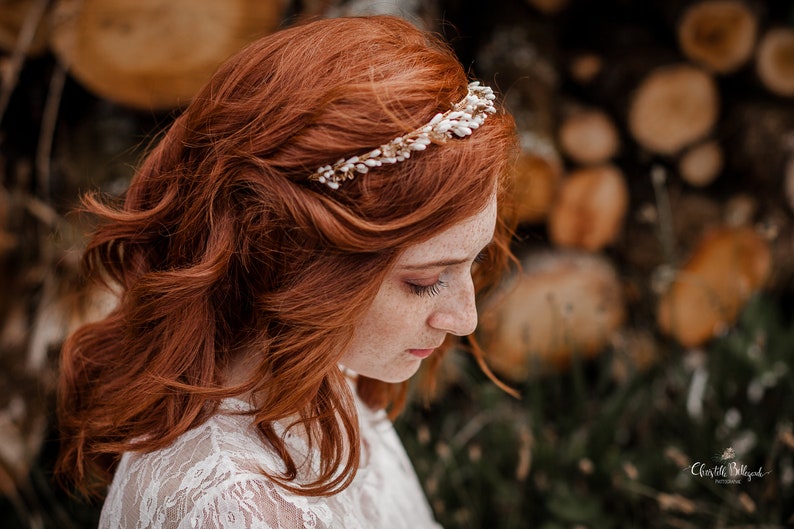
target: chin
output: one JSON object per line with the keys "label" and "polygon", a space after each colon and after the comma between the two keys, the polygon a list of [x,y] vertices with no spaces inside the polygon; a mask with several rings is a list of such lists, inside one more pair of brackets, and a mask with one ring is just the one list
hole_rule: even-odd
{"label": "chin", "polygon": [[418,370],[420,362],[417,362],[416,366],[409,369],[404,369],[398,372],[394,372],[386,373],[382,372],[364,373],[358,373],[372,379],[378,380],[382,382],[395,384],[404,382],[411,378]]}

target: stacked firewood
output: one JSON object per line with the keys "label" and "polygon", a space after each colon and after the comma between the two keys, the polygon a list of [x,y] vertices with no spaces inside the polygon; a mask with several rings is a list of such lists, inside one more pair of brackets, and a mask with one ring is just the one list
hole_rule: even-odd
{"label": "stacked firewood", "polygon": [[516,244],[524,267],[501,296],[487,305],[492,313],[482,322],[481,333],[497,372],[515,380],[570,364],[574,357],[586,359],[608,348],[637,357],[637,368],[647,364],[649,346],[637,347],[632,338],[641,335],[658,351],[676,343],[686,348],[702,347],[729,330],[749,298],[761,289],[787,289],[794,270],[792,224],[794,196],[794,27],[781,25],[794,14],[792,6],[737,0],[701,0],[693,1],[634,3],[535,2],[523,17],[503,12],[476,53],[478,73],[497,79],[517,119],[522,136],[522,152],[515,168],[521,240]]}
{"label": "stacked firewood", "polygon": [[[223,59],[257,36],[304,17],[390,12],[446,33],[476,75],[501,91],[520,128],[521,152],[514,167],[516,214],[521,222],[515,248],[524,266],[497,295],[485,301],[480,335],[495,371],[516,380],[596,356],[610,346],[640,369],[652,362],[661,346],[673,343],[693,349],[726,332],[751,296],[760,289],[788,289],[794,272],[794,10],[788,1],[736,0],[602,0],[504,0],[476,10],[465,1],[257,0],[5,0],[0,3],[0,49],[7,50],[1,59],[0,119],[4,119],[0,207],[0,361],[48,382],[44,393],[51,394],[58,345],[68,331],[104,310],[106,299],[80,289],[75,269],[84,228],[64,214],[79,190],[100,185],[122,190],[134,161],[126,158],[141,139],[133,124],[144,114],[161,126],[164,114],[185,104]],[[9,390],[0,395],[0,422],[17,425],[13,435],[27,449],[0,453],[0,490],[12,490],[43,441],[42,421],[29,419],[47,413],[43,406],[21,413],[22,395]],[[20,84],[26,61],[49,56],[52,73],[36,104],[34,147],[26,154],[5,151],[21,128],[7,118],[21,99],[37,97]],[[92,114],[66,123],[63,113],[74,112],[60,99],[69,79],[97,98]],[[115,180],[108,176],[108,159],[101,159],[103,142],[117,141],[112,160],[124,162],[125,173]],[[0,381],[8,390],[19,377],[9,369]]]}
{"label": "stacked firewood", "polygon": [[[520,127],[522,151],[515,168],[516,213],[528,238],[516,247],[527,265],[513,294],[482,327],[497,365],[520,349],[522,358],[560,357],[551,363],[564,365],[572,354],[590,355],[614,342],[629,325],[642,324],[689,347],[701,345],[730,326],[746,300],[759,288],[782,285],[793,273],[791,211],[794,198],[794,28],[781,24],[792,11],[784,5],[750,0],[701,0],[637,3],[534,0],[523,2],[500,2],[469,29],[463,21],[458,33],[477,43],[471,61],[478,76],[496,81]],[[23,57],[52,51],[61,69],[99,97],[135,109],[168,110],[185,104],[224,57],[291,18],[388,11],[402,14],[433,28],[440,12],[468,12],[456,2],[349,2],[316,0],[303,2],[239,0],[225,3],[148,0],[8,0],[0,11],[0,45],[8,50],[0,109],[4,113]],[[577,317],[607,322],[596,340],[574,336],[587,326],[566,327],[561,313],[547,339],[525,336],[551,311],[577,311],[579,303],[597,310],[614,309],[608,316],[587,311]],[[574,299],[564,303],[567,281],[582,282],[612,301]],[[36,172],[44,191],[47,138],[42,138]],[[561,277],[559,291],[532,275],[540,272]],[[634,307],[653,307],[653,322],[636,320]],[[508,373],[526,371],[511,359],[503,370]],[[44,124],[42,133],[55,127],[53,112]],[[537,284],[541,290],[530,290],[523,282]],[[536,304],[533,295],[553,301]],[[507,308],[520,317],[504,317]],[[607,280],[604,267],[613,268]]]}

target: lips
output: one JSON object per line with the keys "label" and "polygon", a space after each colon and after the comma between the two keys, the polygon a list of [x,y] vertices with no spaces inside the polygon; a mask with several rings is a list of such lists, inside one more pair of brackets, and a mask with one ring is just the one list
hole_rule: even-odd
{"label": "lips", "polygon": [[432,354],[434,352],[435,348],[430,348],[432,349],[409,349],[408,352],[414,356],[418,358],[426,358]]}

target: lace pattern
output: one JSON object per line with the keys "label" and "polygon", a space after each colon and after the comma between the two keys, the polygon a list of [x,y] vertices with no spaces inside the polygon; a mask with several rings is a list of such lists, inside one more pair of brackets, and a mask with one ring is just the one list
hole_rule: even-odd
{"label": "lace pattern", "polygon": [[[260,469],[279,472],[285,467],[273,450],[261,441],[248,416],[234,413],[248,409],[248,404],[232,398],[223,402],[220,412],[198,427],[185,433],[170,446],[154,452],[124,454],[117,469],[102,510],[99,529],[332,529],[438,529],[410,462],[385,412],[373,412],[357,400],[361,438],[366,448],[367,457],[350,486],[339,494],[325,498],[305,497],[284,490],[264,477]],[[290,450],[307,456],[305,443],[298,435],[287,436]]]}

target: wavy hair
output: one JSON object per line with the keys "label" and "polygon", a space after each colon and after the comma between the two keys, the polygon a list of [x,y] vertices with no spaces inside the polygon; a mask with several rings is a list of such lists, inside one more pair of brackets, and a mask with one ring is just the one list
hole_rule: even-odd
{"label": "wavy hair", "polygon": [[[317,167],[370,150],[426,122],[466,95],[468,79],[457,59],[441,39],[392,16],[319,20],[286,29],[254,42],[225,62],[144,159],[122,202],[88,194],[83,204],[98,220],[82,261],[87,277],[113,285],[119,290],[119,304],[105,319],[85,325],[68,338],[62,349],[58,412],[63,443],[55,472],[66,482],[87,495],[102,490],[124,450],[158,450],[210,417],[222,399],[252,391],[257,397],[252,417],[262,436],[283,458],[287,472],[268,477],[286,488],[307,495],[330,495],[350,485],[360,457],[356,414],[352,394],[337,363],[398,253],[481,211],[497,186],[502,200],[515,143],[514,123],[503,111],[489,117],[472,136],[435,145],[399,164],[377,168],[334,191],[307,178]],[[296,485],[297,467],[272,424],[283,419],[306,425],[310,444],[319,450],[322,470],[314,482]],[[474,280],[479,290],[493,286],[509,257],[509,227],[502,221]],[[394,385],[359,377],[357,392],[368,405],[399,410],[405,395],[405,384]],[[245,383],[228,386],[222,376],[235,360],[254,351],[258,362]]]}

